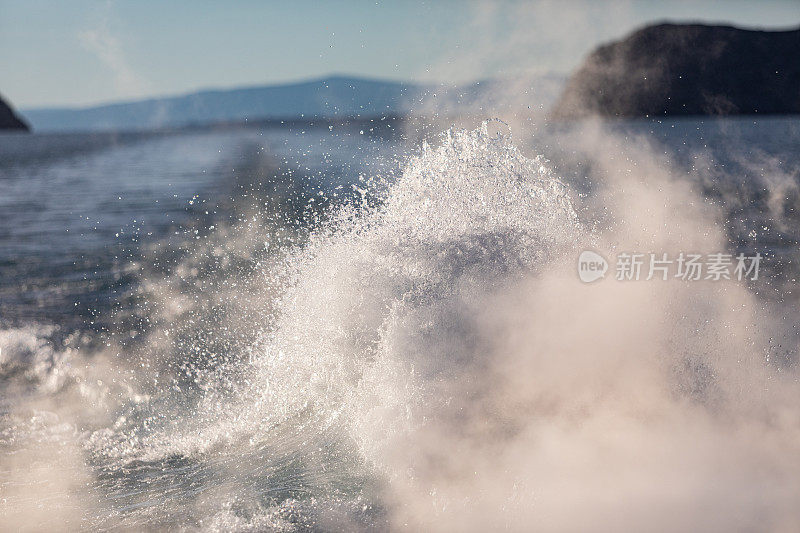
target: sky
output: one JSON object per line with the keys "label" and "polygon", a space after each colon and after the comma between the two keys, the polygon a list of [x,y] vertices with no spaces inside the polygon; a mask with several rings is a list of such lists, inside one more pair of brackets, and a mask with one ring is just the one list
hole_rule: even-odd
{"label": "sky", "polygon": [[800,26],[800,0],[623,0],[608,2],[593,0],[562,0],[481,2],[447,0],[437,1],[273,1],[147,0],[0,0],[0,92],[17,108],[77,106],[189,92],[200,89],[272,84],[343,74],[421,82],[457,83],[524,72],[569,74],[595,45],[619,38],[647,23],[664,20],[726,23],[744,27],[782,29]]}

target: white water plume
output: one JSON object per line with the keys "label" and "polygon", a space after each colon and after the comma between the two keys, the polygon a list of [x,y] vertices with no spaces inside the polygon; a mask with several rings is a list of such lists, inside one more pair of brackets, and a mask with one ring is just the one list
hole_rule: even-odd
{"label": "white water plume", "polygon": [[[107,425],[71,436],[62,447],[71,469],[81,459],[74,449],[78,442],[88,460],[81,474],[99,485],[74,512],[100,526],[157,527],[170,524],[192,529],[481,531],[502,528],[513,530],[793,530],[799,525],[795,499],[800,490],[800,415],[796,369],[770,364],[770,336],[779,319],[744,287],[733,282],[687,284],[680,281],[582,284],[574,271],[577,254],[587,245],[607,254],[614,249],[719,251],[725,244],[714,213],[693,196],[646,147],[638,147],[639,160],[615,155],[597,131],[584,130],[595,141],[590,150],[609,181],[586,206],[605,205],[608,225],[590,232],[576,214],[569,191],[542,157],[525,158],[507,137],[482,130],[450,132],[438,147],[425,147],[380,194],[377,207],[345,206],[300,244],[258,262],[248,278],[224,276],[214,301],[242,299],[253,342],[236,357],[224,357],[216,368],[196,366],[191,383],[161,379],[163,389],[145,397],[131,394]],[[232,324],[233,313],[221,325],[215,315],[206,316],[207,328],[196,333],[198,345]],[[227,232],[228,249],[254,245],[252,231]],[[126,502],[123,512],[107,514],[98,492]],[[19,520],[30,493],[8,496]],[[143,356],[143,372],[171,369]],[[628,164],[649,176],[646,184],[634,178]],[[202,315],[179,314],[174,319],[202,322]],[[167,302],[176,295],[167,287],[158,286]]]}

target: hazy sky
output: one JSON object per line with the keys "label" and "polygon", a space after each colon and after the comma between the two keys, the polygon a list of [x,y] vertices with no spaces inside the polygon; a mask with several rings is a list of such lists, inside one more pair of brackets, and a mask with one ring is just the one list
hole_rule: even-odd
{"label": "hazy sky", "polygon": [[486,2],[360,1],[180,1],[0,0],[0,91],[17,107],[78,105],[191,91],[200,88],[263,84],[298,80],[338,73],[418,81],[457,82],[524,71],[569,73],[597,43],[620,37],[639,26],[657,20],[725,22],[750,27],[783,28],[800,25],[800,0],[667,0]]}

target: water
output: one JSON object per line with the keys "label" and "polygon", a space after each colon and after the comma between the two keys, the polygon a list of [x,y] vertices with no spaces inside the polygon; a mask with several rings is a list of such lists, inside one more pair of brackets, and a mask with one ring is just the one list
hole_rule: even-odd
{"label": "water", "polygon": [[[443,530],[632,528],[791,528],[798,524],[800,411],[797,407],[796,226],[799,121],[775,118],[638,122],[514,128],[514,140],[491,129],[453,130],[421,147],[412,135],[377,135],[357,127],[230,128],[135,134],[3,136],[0,140],[0,513],[7,527],[155,530]],[[761,281],[742,283],[579,283],[573,260],[586,247],[601,250],[761,252],[767,257]]]}

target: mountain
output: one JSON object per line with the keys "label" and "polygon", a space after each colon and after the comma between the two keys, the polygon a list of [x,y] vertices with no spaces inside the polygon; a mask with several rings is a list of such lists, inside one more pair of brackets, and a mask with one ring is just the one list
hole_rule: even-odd
{"label": "mountain", "polygon": [[[300,118],[371,117],[383,115],[400,115],[412,112],[431,113],[472,112],[499,108],[510,85],[507,81],[487,80],[461,86],[448,87],[349,77],[332,77],[306,82],[224,90],[208,90],[185,95],[118,103],[82,108],[55,108],[22,110],[37,131],[98,130],[140,130],[248,120],[292,120]],[[551,104],[563,84],[563,78],[556,76],[542,76],[525,82],[524,87],[531,99],[536,95],[538,103]]]}
{"label": "mountain", "polygon": [[577,118],[594,115],[604,116],[635,117],[673,115],[743,114],[781,114],[800,113],[800,29],[785,31],[763,31],[739,29],[734,27],[693,24],[659,24],[641,29],[620,41],[598,47],[570,78],[551,114],[556,118]]}
{"label": "mountain", "polygon": [[20,130],[29,131],[29,126],[18,117],[10,106],[0,96],[0,130]]}
{"label": "mountain", "polygon": [[389,113],[416,97],[420,88],[400,83],[338,77],[291,84],[223,90],[208,90],[185,95],[111,104],[85,108],[24,109],[24,114],[38,130],[73,130],[148,129],[250,119],[292,119],[303,115],[307,117]]}

